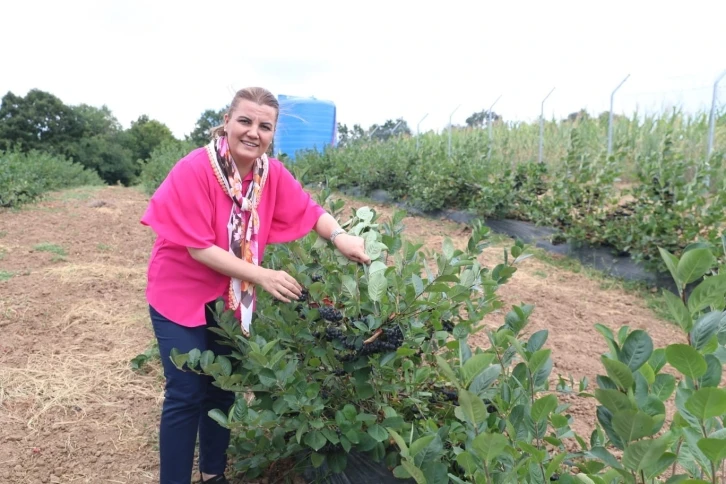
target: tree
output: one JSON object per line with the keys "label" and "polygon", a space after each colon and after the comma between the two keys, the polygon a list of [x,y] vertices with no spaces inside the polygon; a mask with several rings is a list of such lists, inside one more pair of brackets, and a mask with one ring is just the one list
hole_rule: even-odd
{"label": "tree", "polygon": [[207,144],[210,140],[210,131],[223,123],[224,115],[228,111],[228,107],[225,107],[216,111],[209,109],[204,111],[200,116],[195,125],[194,129],[190,134],[186,136],[186,140],[193,142],[195,145],[199,146]]}
{"label": "tree", "polygon": [[85,104],[79,104],[81,105],[71,106],[71,110],[74,116],[76,121],[80,126],[83,137],[88,137],[105,134],[117,133],[123,130],[121,125],[107,106],[105,105],[99,108]]}
{"label": "tree", "polygon": [[2,98],[0,106],[0,149],[8,149],[14,146],[24,152],[34,149],[60,155],[68,155],[71,144],[82,136],[82,127],[74,115],[72,109],[64,104],[59,98],[49,93],[36,89],[31,89],[24,98],[9,92]]}
{"label": "tree", "polygon": [[395,120],[388,120],[382,125],[375,124],[370,127],[368,133],[371,138],[378,140],[385,141],[393,136],[404,135],[411,136],[411,131],[406,121],[402,118],[399,118]]}
{"label": "tree", "polygon": [[[474,128],[482,128],[488,126],[489,114],[490,114],[488,110],[482,110],[482,111],[474,113],[468,117],[465,121],[467,126]],[[493,111],[492,110],[491,115],[492,122],[496,122],[501,120],[502,118],[500,115]]]}
{"label": "tree", "polygon": [[345,124],[338,123],[337,127],[338,135],[338,146],[345,146],[353,142],[365,137],[365,132],[359,124],[354,124],[352,128],[348,128]]}
{"label": "tree", "polygon": [[133,152],[129,147],[128,134],[105,104],[100,108],[84,104],[71,107],[76,121],[81,128],[81,135],[71,146],[69,154],[71,158],[88,168],[95,170],[103,180],[110,184],[121,183],[128,186],[133,183],[140,170]]}
{"label": "tree", "polygon": [[132,153],[135,160],[140,160],[145,161],[149,159],[151,152],[165,141],[174,140],[175,138],[169,128],[164,124],[158,121],[151,119],[146,115],[142,115],[137,120],[132,122],[131,126],[127,132],[127,136],[125,140],[126,146]]}

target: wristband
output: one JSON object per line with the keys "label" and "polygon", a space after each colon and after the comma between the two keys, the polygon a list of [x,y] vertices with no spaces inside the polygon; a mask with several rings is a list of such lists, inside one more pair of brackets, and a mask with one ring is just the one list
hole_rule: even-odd
{"label": "wristband", "polygon": [[339,228],[333,231],[330,236],[330,241],[333,242],[338,235],[346,233],[345,229]]}

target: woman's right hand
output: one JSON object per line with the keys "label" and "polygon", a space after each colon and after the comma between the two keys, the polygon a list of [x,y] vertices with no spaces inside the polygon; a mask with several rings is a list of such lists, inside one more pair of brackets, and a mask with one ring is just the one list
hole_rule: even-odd
{"label": "woman's right hand", "polygon": [[298,299],[302,292],[302,287],[294,278],[284,271],[262,268],[256,284],[260,286],[274,297],[284,302],[290,302]]}

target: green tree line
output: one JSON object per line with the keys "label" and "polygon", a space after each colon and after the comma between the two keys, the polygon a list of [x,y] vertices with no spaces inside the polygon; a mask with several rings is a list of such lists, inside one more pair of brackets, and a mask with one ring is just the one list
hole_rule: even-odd
{"label": "green tree line", "polygon": [[165,124],[144,114],[140,116],[125,130],[107,105],[98,107],[85,104],[67,105],[55,95],[38,89],[32,89],[23,97],[9,91],[2,98],[0,105],[0,151],[22,153],[39,152],[67,159],[95,172],[108,184],[122,184],[128,186],[137,183],[145,165],[151,158],[154,151],[165,145],[181,146],[200,145],[207,142],[209,129],[221,122],[224,110],[206,110],[200,116],[192,131],[182,139],[177,139]]}

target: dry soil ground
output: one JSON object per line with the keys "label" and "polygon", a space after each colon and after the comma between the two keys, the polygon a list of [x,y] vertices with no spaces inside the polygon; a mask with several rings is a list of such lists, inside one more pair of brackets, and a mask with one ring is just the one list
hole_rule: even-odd
{"label": "dry soil ground", "polygon": [[[149,198],[134,188],[108,187],[73,190],[55,194],[46,201],[18,210],[0,211],[0,483],[150,483],[156,481],[158,465],[156,435],[163,388],[156,361],[140,373],[132,370],[128,361],[151,347],[152,336],[144,299],[145,269],[154,234],[138,222]],[[500,289],[506,307],[523,302],[536,304],[529,333],[547,327],[555,364],[553,379],[559,374],[593,380],[602,369],[598,357],[607,347],[592,326],[598,322],[617,330],[622,325],[648,329],[657,347],[683,339],[673,326],[658,319],[641,298],[618,287],[603,290],[602,281],[531,258],[522,263],[512,282]],[[444,236],[449,234],[457,245],[466,243],[467,227],[445,221],[407,217],[405,235],[439,251]],[[588,436],[595,413],[593,401],[573,396],[559,396],[571,404],[577,432]],[[481,259],[491,266],[500,261],[501,247],[487,250]],[[502,324],[502,312],[486,319],[491,326]],[[385,215],[392,213],[388,207],[366,202]],[[365,204],[359,201],[348,201],[353,207]]]}

